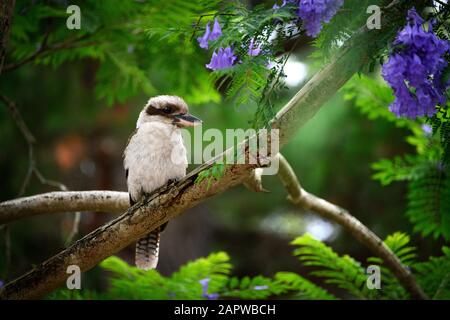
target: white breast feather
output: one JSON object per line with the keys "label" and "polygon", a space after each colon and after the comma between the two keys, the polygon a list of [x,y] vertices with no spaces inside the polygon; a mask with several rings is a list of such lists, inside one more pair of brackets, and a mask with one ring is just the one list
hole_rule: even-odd
{"label": "white breast feather", "polygon": [[[144,193],[149,193],[164,185],[171,179],[180,179],[186,175],[187,162],[186,151],[183,142],[180,130],[172,125],[156,122],[150,122],[144,124],[138,128],[137,132],[132,136],[124,153],[124,166],[128,171],[127,185],[129,193],[134,201],[139,201]],[[173,161],[173,151],[177,152],[176,161]]]}

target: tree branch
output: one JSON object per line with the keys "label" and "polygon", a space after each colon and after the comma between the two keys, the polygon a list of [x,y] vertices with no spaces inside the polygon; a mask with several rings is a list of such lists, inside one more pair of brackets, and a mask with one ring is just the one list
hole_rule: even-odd
{"label": "tree branch", "polygon": [[[115,253],[149,232],[195,205],[216,194],[243,182],[255,167],[254,165],[234,165],[228,166],[223,177],[213,183],[209,189],[205,180],[201,183],[195,184],[195,180],[199,172],[210,167],[211,162],[202,166],[174,185],[164,187],[148,198],[135,205],[113,221],[87,235],[69,247],[35,268],[26,274],[3,287],[0,292],[0,299],[22,299],[39,298],[63,284],[67,277],[66,270],[69,265],[77,264],[83,271],[89,270],[107,257]],[[381,30],[368,30],[364,27],[351,38],[348,44],[344,45],[333,61],[314,76],[276,116],[272,123],[272,127],[280,129],[280,147],[287,143],[294,133],[319,110],[323,103],[330,99],[343,84],[368,61],[371,54],[387,44],[379,39],[391,40],[399,23],[390,25],[384,25]],[[403,18],[406,13],[406,7],[395,11],[395,15]],[[386,12],[383,17],[390,15]]]}
{"label": "tree branch", "polygon": [[59,192],[53,192],[27,197],[15,199],[0,203],[0,224],[11,222],[20,219],[42,214],[51,213],[67,212],[94,211],[117,213],[123,212],[129,208],[129,196],[127,192],[107,191],[63,191]]}
{"label": "tree branch", "polygon": [[3,287],[0,293],[0,299],[28,299],[39,298],[63,284],[67,277],[66,270],[68,265],[77,265],[84,271],[88,270],[110,255],[120,250],[157,227],[180,214],[185,210],[194,206],[205,199],[236,185],[240,184],[254,167],[249,165],[239,165],[229,166],[224,175],[220,180],[212,183],[211,187],[207,189],[207,180],[199,184],[194,183],[200,170],[205,169],[207,165],[196,170],[180,181],[175,184],[164,187],[146,199],[138,203],[129,209],[122,215],[104,226],[92,232],[76,242],[71,246],[40,265],[28,273]]}
{"label": "tree branch", "polygon": [[427,299],[426,295],[417,283],[414,277],[409,270],[405,267],[394,253],[384,243],[379,237],[346,210],[337,206],[306,191],[302,188],[293,169],[285,158],[280,154],[278,154],[279,166],[278,176],[289,194],[288,199],[300,208],[314,212],[327,219],[335,222],[342,226],[355,238],[369,249],[373,253],[382,259],[384,263],[393,273],[406,290],[410,293],[413,298],[420,299]]}
{"label": "tree branch", "polygon": [[77,48],[85,47],[97,44],[95,41],[91,42],[82,42],[93,35],[91,34],[86,34],[81,36],[74,39],[69,39],[65,41],[57,43],[48,44],[49,33],[45,33],[44,37],[42,42],[36,50],[36,51],[31,54],[27,57],[22,60],[12,63],[10,63],[4,66],[4,71],[7,72],[12,71],[35,60],[40,57],[45,56],[51,53],[56,51]]}

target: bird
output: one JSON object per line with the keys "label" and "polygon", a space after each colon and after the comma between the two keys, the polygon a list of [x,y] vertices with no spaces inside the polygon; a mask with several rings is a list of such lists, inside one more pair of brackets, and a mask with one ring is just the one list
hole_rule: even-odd
{"label": "bird", "polygon": [[[146,195],[163,186],[183,178],[186,174],[188,164],[186,150],[181,133],[181,128],[198,125],[203,121],[188,113],[188,105],[181,97],[170,95],[161,95],[150,98],[140,113],[136,125],[136,129],[129,139],[123,154],[129,198],[131,207]],[[138,268],[144,270],[155,269],[158,263],[160,234],[166,228],[167,222],[136,241],[135,263]]]}

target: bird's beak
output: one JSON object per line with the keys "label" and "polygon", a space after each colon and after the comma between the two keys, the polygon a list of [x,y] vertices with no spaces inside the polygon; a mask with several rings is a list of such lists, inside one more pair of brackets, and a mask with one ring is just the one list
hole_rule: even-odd
{"label": "bird's beak", "polygon": [[180,114],[174,116],[174,120],[175,124],[181,127],[195,126],[200,124],[203,122],[200,119],[190,114]]}

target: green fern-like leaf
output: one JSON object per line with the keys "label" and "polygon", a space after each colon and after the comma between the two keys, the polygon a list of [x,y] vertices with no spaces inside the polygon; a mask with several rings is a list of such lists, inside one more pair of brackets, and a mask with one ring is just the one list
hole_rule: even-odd
{"label": "green fern-like leaf", "polygon": [[442,247],[443,256],[437,257],[430,257],[428,261],[415,264],[415,269],[417,273],[417,278],[419,283],[426,292],[430,298],[435,299],[450,300],[450,247]]}
{"label": "green fern-like leaf", "polygon": [[139,68],[129,55],[120,55],[116,53],[108,52],[106,61],[102,65],[97,73],[97,83],[96,92],[99,98],[103,98],[107,100],[108,105],[112,105],[115,101],[123,102],[141,92],[143,92],[150,96],[156,92],[155,88],[151,84],[145,72]]}
{"label": "green fern-like leaf", "polygon": [[333,295],[329,293],[325,290],[299,275],[295,273],[289,272],[278,272],[275,276],[276,281],[283,285],[286,289],[295,293],[294,298],[309,300],[332,300],[336,299]]}
{"label": "green fern-like leaf", "polygon": [[340,288],[347,290],[351,294],[359,298],[369,298],[366,285],[365,286],[367,277],[364,270],[359,263],[348,255],[340,256],[323,243],[307,234],[303,236],[295,239],[291,244],[299,246],[294,253],[304,265],[314,267],[318,269],[311,272],[311,274],[325,279],[325,282],[336,285]]}
{"label": "green fern-like leaf", "polygon": [[248,277],[245,277],[239,280],[239,279],[235,277],[231,278],[227,288],[221,293],[221,297],[225,297],[245,299],[263,299],[267,298],[271,296],[278,295],[286,291],[286,287],[282,284],[269,278],[261,276],[257,276],[252,278]]}
{"label": "green fern-like leaf", "polygon": [[429,167],[429,162],[420,157],[409,155],[402,157],[398,156],[391,160],[389,159],[383,159],[373,163],[371,167],[375,172],[372,178],[380,181],[381,184],[385,186],[390,184],[395,181],[405,181],[416,180],[424,176]]}
{"label": "green fern-like leaf", "polygon": [[100,267],[111,272],[110,285],[107,296],[113,299],[202,299],[202,287],[199,280],[209,278],[208,290],[211,292],[219,292],[226,285],[231,268],[228,255],[222,252],[210,254],[208,257],[195,260],[183,266],[169,278],[161,276],[156,270],[144,271],[129,265],[122,260],[116,257],[109,257],[100,264]]}
{"label": "green fern-like leaf", "polygon": [[386,84],[378,79],[376,79],[363,75],[355,76],[346,83],[343,89],[345,93],[344,98],[349,101],[352,101],[355,106],[361,113],[366,115],[371,120],[384,119],[395,124],[399,127],[409,127],[414,123],[411,120],[397,117],[387,108],[393,102],[394,98],[392,91]]}
{"label": "green fern-like leaf", "polygon": [[179,271],[173,273],[168,284],[169,289],[171,293],[172,298],[179,299],[198,299],[202,297],[202,288],[200,282],[200,280],[208,278],[209,280],[208,289],[209,293],[216,293],[221,291],[228,281],[228,277],[232,267],[229,261],[229,256],[223,252],[217,252],[219,253],[214,253],[205,258],[201,258],[191,262],[181,267]]}
{"label": "green fern-like leaf", "polygon": [[450,179],[447,172],[437,164],[435,167],[430,168],[427,174],[423,177],[409,183],[407,216],[414,225],[414,231],[419,232],[424,236],[432,235],[435,238],[442,236],[449,241],[450,237]]}
{"label": "green fern-like leaf", "polygon": [[218,180],[224,175],[226,168],[226,164],[215,163],[209,168],[200,172],[197,177],[194,184],[198,184],[205,180],[206,182],[207,180],[207,188],[208,190],[211,186],[213,182]]}
{"label": "green fern-like leaf", "polygon": [[100,267],[111,272],[112,272],[108,294],[112,299],[169,299],[169,292],[166,278],[162,276],[155,270],[144,271],[129,265],[125,262],[117,257],[112,256],[103,261],[100,265]]}

